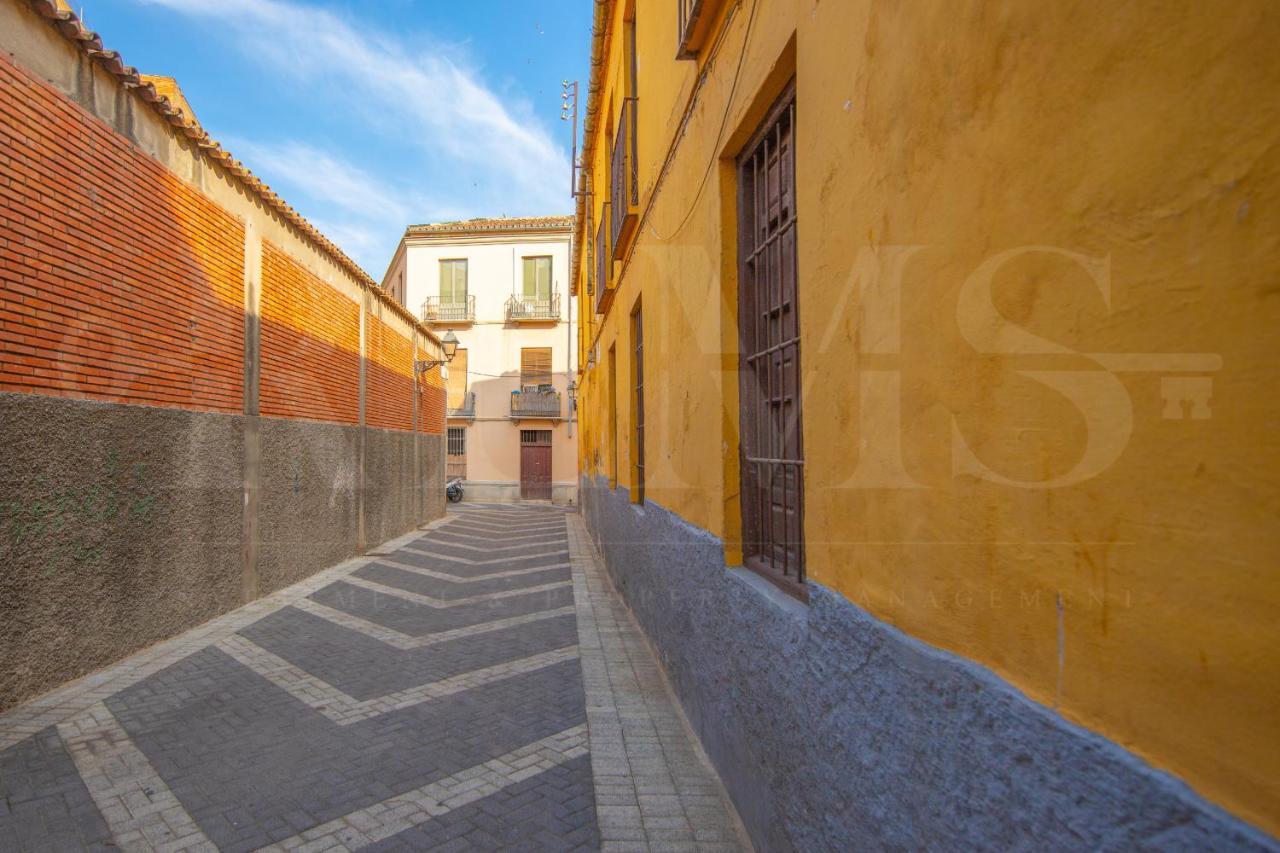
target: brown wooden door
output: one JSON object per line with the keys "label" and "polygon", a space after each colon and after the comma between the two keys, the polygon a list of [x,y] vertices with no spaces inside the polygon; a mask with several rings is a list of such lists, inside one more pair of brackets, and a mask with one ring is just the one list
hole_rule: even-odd
{"label": "brown wooden door", "polygon": [[795,90],[791,86],[774,106],[738,160],[740,233],[739,238],[739,271],[741,487],[745,561],[787,587],[804,582],[803,503],[803,462],[800,373],[800,339],[797,294],[795,182]]}
{"label": "brown wooden door", "polygon": [[552,486],[551,469],[552,461],[551,430],[521,430],[521,498],[527,500],[550,500],[552,496]]}

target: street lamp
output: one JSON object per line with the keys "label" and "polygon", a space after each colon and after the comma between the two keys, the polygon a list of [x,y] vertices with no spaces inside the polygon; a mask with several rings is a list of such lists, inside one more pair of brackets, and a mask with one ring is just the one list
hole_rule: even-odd
{"label": "street lamp", "polygon": [[454,332],[450,329],[441,340],[444,358],[440,360],[419,360],[415,362],[415,369],[419,375],[435,367],[442,366],[452,361],[455,355],[459,342]]}

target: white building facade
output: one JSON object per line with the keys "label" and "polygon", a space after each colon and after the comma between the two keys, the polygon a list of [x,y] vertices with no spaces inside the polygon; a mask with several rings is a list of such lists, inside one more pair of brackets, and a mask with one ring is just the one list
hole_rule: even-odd
{"label": "white building facade", "polygon": [[571,216],[474,220],[410,226],[401,241],[382,285],[443,336],[451,330],[459,340],[457,353],[446,369],[450,474],[463,477],[466,500],[489,501],[546,500],[566,504],[577,502],[577,454],[570,383],[576,372],[575,305],[568,292]]}

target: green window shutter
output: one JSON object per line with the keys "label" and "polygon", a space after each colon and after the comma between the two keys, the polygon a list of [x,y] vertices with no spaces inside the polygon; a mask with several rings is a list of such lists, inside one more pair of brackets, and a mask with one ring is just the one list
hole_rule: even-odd
{"label": "green window shutter", "polygon": [[465,302],[467,294],[467,260],[440,260],[440,286],[439,290],[440,302],[444,304],[456,304]]}
{"label": "green window shutter", "polygon": [[523,295],[525,300],[548,301],[551,296],[551,258],[544,256],[523,258]]}
{"label": "green window shutter", "polygon": [[551,259],[548,257],[542,257],[537,259],[538,274],[538,299],[545,301],[549,301],[551,297]]}
{"label": "green window shutter", "polygon": [[522,259],[523,273],[523,295],[526,300],[533,300],[537,298],[536,265],[535,267],[534,258],[526,257]]}

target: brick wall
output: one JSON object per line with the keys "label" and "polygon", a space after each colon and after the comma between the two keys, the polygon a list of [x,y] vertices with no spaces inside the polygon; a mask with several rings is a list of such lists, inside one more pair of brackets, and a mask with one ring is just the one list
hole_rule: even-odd
{"label": "brick wall", "polygon": [[359,417],[359,305],[301,266],[273,244],[264,240],[262,258],[260,411],[263,415],[357,424]]}
{"label": "brick wall", "polygon": [[242,410],[243,356],[243,231],[241,223],[61,94],[0,57],[0,318],[0,389],[227,412]]}
{"label": "brick wall", "polygon": [[438,435],[444,435],[446,428],[446,414],[445,407],[446,391],[442,382],[439,378],[439,370],[432,370],[419,385],[419,401],[420,421],[419,427],[422,432]]}
{"label": "brick wall", "polygon": [[366,331],[368,360],[366,366],[367,397],[366,422],[368,426],[408,430],[413,429],[413,396],[414,349],[412,344],[376,315],[372,314],[367,319]]}
{"label": "brick wall", "polygon": [[[0,54],[0,346],[0,390],[232,413],[243,411],[245,232],[241,221],[59,91]],[[355,424],[359,421],[359,302],[319,278],[280,247],[264,239],[262,257],[260,411],[266,416]],[[413,430],[413,341],[394,324],[371,314],[368,319],[367,424],[379,428]],[[424,432],[443,433],[443,400],[427,381],[419,393]]]}

